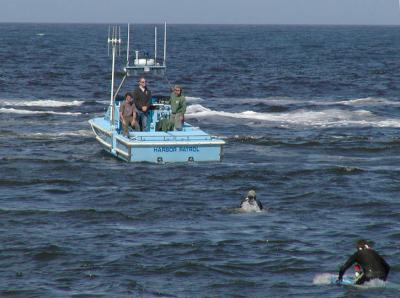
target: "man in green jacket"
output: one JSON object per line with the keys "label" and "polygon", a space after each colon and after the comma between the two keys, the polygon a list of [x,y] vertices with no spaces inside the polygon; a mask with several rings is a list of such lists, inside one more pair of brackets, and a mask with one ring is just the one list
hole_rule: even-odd
{"label": "man in green jacket", "polygon": [[184,121],[184,115],[186,111],[186,101],[185,97],[182,93],[182,87],[178,85],[175,85],[174,90],[171,95],[170,97],[171,111],[171,116],[170,118],[171,124],[175,125],[174,126],[174,130],[182,130],[182,126]]}

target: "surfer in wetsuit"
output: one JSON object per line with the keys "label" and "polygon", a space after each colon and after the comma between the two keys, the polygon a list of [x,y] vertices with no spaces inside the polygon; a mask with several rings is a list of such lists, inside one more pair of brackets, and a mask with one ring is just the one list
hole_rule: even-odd
{"label": "surfer in wetsuit", "polygon": [[347,269],[355,263],[357,263],[361,266],[362,272],[360,276],[355,280],[355,284],[360,285],[367,281],[374,279],[380,279],[386,281],[388,275],[390,270],[390,266],[386,262],[377,252],[370,247],[365,240],[360,240],[356,242],[357,252],[350,256],[344,265],[340,268],[338,278],[338,282],[341,282],[344,274]]}

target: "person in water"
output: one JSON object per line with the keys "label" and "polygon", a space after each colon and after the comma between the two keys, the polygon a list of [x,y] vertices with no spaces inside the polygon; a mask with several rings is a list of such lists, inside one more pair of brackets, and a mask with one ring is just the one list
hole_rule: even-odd
{"label": "person in water", "polygon": [[142,131],[146,131],[147,129],[147,119],[149,114],[149,110],[151,98],[151,92],[148,88],[146,84],[146,81],[144,77],[140,77],[139,84],[136,88],[133,93],[133,96],[135,104],[137,110],[138,120],[140,126],[140,130]]}
{"label": "person in water", "polygon": [[247,195],[246,198],[241,201],[240,208],[241,209],[244,211],[259,211],[263,210],[263,206],[261,202],[256,199],[256,193],[254,190],[250,190]]}
{"label": "person in water", "polygon": [[174,130],[182,130],[182,125],[184,121],[184,115],[186,111],[186,101],[185,97],[182,93],[182,87],[178,85],[174,85],[174,90],[170,96],[171,112],[170,120],[174,127]]}
{"label": "person in water", "polygon": [[133,103],[133,98],[132,94],[128,92],[124,95],[125,101],[121,104],[120,109],[120,113],[119,113],[123,128],[123,135],[128,137],[129,127],[130,126],[136,130],[140,130],[139,126],[136,120],[136,109],[134,104]]}
{"label": "person in water", "polygon": [[355,263],[359,264],[361,268],[361,273],[358,279],[355,280],[355,284],[360,285],[364,283],[373,279],[378,279],[386,281],[388,275],[390,270],[390,267],[386,261],[374,250],[369,246],[365,240],[358,240],[356,243],[356,247],[357,251],[351,256],[348,259],[342,267],[340,268],[338,278],[338,282],[341,282],[344,274],[347,269]]}

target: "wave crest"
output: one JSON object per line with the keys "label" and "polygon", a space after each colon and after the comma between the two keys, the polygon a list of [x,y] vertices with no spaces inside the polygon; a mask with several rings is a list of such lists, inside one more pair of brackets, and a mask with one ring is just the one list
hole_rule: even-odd
{"label": "wave crest", "polygon": [[370,111],[362,109],[351,111],[333,108],[315,111],[313,110],[299,109],[291,112],[273,113],[257,112],[249,110],[240,112],[230,112],[211,110],[199,104],[195,104],[188,107],[187,112],[188,118],[207,117],[221,117],[272,122],[287,125],[301,125],[306,126],[329,127],[352,126],[392,127],[400,127],[400,119],[392,118],[387,118],[387,119],[376,116]]}
{"label": "wave crest", "polygon": [[47,114],[62,115],[75,116],[80,115],[83,113],[77,112],[64,112],[46,111],[42,111],[26,110],[10,108],[0,108],[0,113],[11,114],[26,114],[24,115]]}
{"label": "wave crest", "polygon": [[5,106],[9,106],[28,107],[62,107],[75,106],[79,106],[83,104],[85,102],[76,100],[72,101],[47,100],[36,100],[32,101],[22,100],[0,100],[0,103]]}

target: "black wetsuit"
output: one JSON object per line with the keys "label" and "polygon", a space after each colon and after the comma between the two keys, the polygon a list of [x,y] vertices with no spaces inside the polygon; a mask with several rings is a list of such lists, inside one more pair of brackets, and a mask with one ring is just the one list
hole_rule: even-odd
{"label": "black wetsuit", "polygon": [[357,279],[356,284],[362,284],[367,281],[374,279],[380,279],[385,281],[388,275],[390,270],[390,266],[386,262],[377,252],[370,248],[363,248],[352,255],[340,269],[339,274],[339,280],[342,280],[343,275],[347,269],[355,263],[357,263],[362,267],[363,273],[361,277]]}

